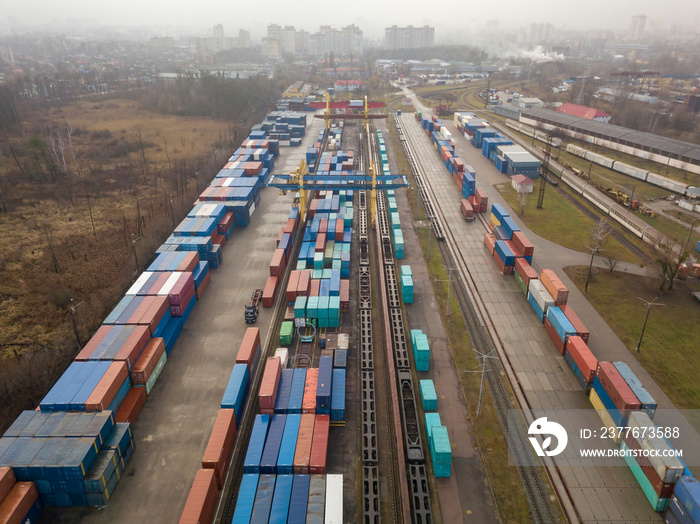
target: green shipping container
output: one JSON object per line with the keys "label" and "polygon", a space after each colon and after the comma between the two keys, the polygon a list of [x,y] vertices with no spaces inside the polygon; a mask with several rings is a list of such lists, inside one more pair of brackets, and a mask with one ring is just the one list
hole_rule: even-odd
{"label": "green shipping container", "polygon": [[514,272],[514,277],[520,288],[523,293],[527,295],[528,291],[527,285],[525,284],[518,272]]}
{"label": "green shipping container", "polygon": [[439,413],[435,412],[429,412],[425,414],[425,419],[426,433],[428,438],[429,448],[432,438],[432,428],[436,426],[442,426],[441,421]]}
{"label": "green shipping container", "polygon": [[165,365],[167,362],[167,354],[164,352],[157,363],[156,366],[146,382],[145,386],[141,385],[135,385],[135,387],[146,387],[146,394],[150,395],[151,392]]}
{"label": "green shipping container", "polygon": [[437,397],[434,385],[433,380],[429,379],[421,379],[420,382],[420,393],[423,409],[425,411],[437,411]]}
{"label": "green shipping container", "polygon": [[[323,253],[319,252],[315,252],[314,255],[314,271],[319,271],[323,270],[324,257]],[[321,278],[315,276],[312,278]],[[314,272],[314,276],[316,273]]]}
{"label": "green shipping container", "polygon": [[[625,454],[624,459],[641,488],[654,511],[659,512],[665,511],[668,507],[670,502],[670,498],[659,498],[659,496],[656,492],[638,463],[634,457]],[[622,440],[620,449],[623,451],[629,450],[628,446]]]}
{"label": "green shipping container", "polygon": [[318,318],[318,301],[319,297],[313,296],[307,298],[306,312],[307,318],[316,319]]}
{"label": "green shipping container", "polygon": [[306,318],[306,313],[307,297],[305,296],[300,296],[296,298],[294,308],[295,318]]}
{"label": "green shipping container", "polygon": [[280,333],[280,345],[284,346],[288,346],[292,344],[293,339],[294,335],[294,322],[290,321],[284,321],[281,326]]}
{"label": "green shipping container", "polygon": [[451,471],[451,446],[446,426],[432,426],[432,438],[430,442],[430,449],[434,473],[435,477],[450,477]]}
{"label": "green shipping container", "polygon": [[[319,297],[318,306],[318,316],[319,320],[328,320],[329,297]],[[322,328],[323,327],[327,327],[329,326],[324,326],[320,324]]]}

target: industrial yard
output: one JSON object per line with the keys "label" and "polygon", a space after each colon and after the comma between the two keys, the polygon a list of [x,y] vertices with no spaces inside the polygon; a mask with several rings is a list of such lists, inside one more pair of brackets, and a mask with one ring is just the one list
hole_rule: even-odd
{"label": "industrial yard", "polygon": [[[513,200],[504,198],[504,186],[552,192],[560,182],[581,198],[577,208],[591,222],[601,214],[616,223],[615,246],[628,277],[652,278],[642,259],[646,244],[675,242],[602,192],[583,182],[570,165],[522,138],[548,115],[533,110],[505,123],[474,107],[441,117],[406,86],[399,95],[412,103],[412,111],[390,110],[384,100],[335,96],[328,88],[293,108],[284,96],[222,159],[181,222],[173,223],[168,236],[36,408],[21,413],[0,440],[0,499],[7,522],[372,522],[696,522],[700,499],[694,472],[700,462],[700,437],[681,413],[647,361],[632,354],[628,337],[622,340],[570,271],[595,259],[532,230]],[[533,437],[532,427],[543,415],[561,417],[571,440],[592,427],[635,427],[635,431],[603,441],[604,450],[683,450],[683,459],[618,456],[606,463],[538,453],[551,439]],[[681,435],[641,438],[637,432],[675,424],[684,429]],[[299,80],[285,92],[310,94],[312,87]],[[683,197],[696,189],[686,183],[670,188]],[[685,275],[696,278],[697,264],[686,264]],[[570,145],[566,150],[584,158],[588,153]],[[682,327],[692,345],[694,326]]]}

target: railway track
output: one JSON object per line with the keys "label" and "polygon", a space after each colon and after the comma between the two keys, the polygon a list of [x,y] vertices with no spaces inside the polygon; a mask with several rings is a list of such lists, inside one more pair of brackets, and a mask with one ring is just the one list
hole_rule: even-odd
{"label": "railway track", "polygon": [[[533,523],[556,523],[560,521],[557,511],[550,499],[546,483],[538,466],[540,463],[530,446],[524,443],[528,442],[523,419],[511,424],[512,409],[519,407],[514,404],[505,382],[503,368],[500,360],[485,359],[486,380],[492,397],[498,418],[509,444],[509,449],[518,465],[518,470],[525,492]],[[478,310],[480,299],[479,294],[474,285],[465,259],[457,247],[455,235],[445,219],[441,208],[437,205],[437,214],[448,225],[444,229],[446,242],[437,242],[440,251],[447,264],[458,266],[460,275],[454,288],[471,342],[475,350],[483,355],[497,349],[485,325],[488,313],[481,307],[481,315]],[[395,116],[394,121],[399,135],[413,172],[424,178],[423,167],[411,144],[405,137],[400,119]],[[486,225],[481,216],[481,224]]]}

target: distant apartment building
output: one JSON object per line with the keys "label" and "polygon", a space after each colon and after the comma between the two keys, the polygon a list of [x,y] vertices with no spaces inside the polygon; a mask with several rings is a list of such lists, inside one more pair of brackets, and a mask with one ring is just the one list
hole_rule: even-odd
{"label": "distant apartment building", "polygon": [[161,50],[171,49],[174,48],[174,41],[173,37],[169,37],[152,37],[150,40],[150,45],[155,48]]}
{"label": "distant apartment building", "polygon": [[281,55],[280,51],[279,40],[275,38],[265,37],[267,38],[262,38],[262,46],[261,53],[262,51],[262,56],[270,58],[279,58]]}
{"label": "distant apartment building", "polygon": [[362,89],[365,85],[364,81],[360,80],[336,80],[334,83],[334,87],[336,92],[343,92],[345,91],[350,92]]}
{"label": "distant apartment building", "polygon": [[399,27],[395,25],[385,29],[385,49],[389,50],[422,48],[434,46],[434,28],[428,26],[418,27],[414,27],[410,25],[406,27]]}
{"label": "distant apartment building", "polygon": [[320,26],[319,32],[311,34],[303,30],[297,30],[292,26],[282,27],[276,24],[269,24],[267,28],[267,40],[274,39],[278,41],[280,55],[285,54],[295,55],[307,54],[314,57],[323,57],[332,52],[336,56],[360,56],[363,51],[363,33],[361,29],[353,24],[336,30],[330,26]]}
{"label": "distant apartment building", "polygon": [[647,19],[646,15],[639,15],[631,17],[630,27],[628,36],[630,41],[639,41],[642,39],[644,32],[646,28]]}
{"label": "distant apartment building", "polygon": [[529,26],[528,31],[528,42],[531,44],[547,44],[552,42],[554,29],[553,24],[547,23],[539,24],[535,23]]}

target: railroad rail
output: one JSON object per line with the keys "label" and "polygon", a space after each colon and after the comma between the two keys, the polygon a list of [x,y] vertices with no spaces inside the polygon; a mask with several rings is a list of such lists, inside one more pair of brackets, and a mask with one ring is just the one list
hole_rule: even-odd
{"label": "railroad rail", "polygon": [[[408,351],[403,314],[396,275],[396,260],[393,252],[391,232],[388,217],[388,208],[384,191],[379,193],[376,200],[377,210],[377,234],[379,238],[382,252],[382,263],[380,269],[383,275],[383,294],[386,298],[387,313],[385,317],[390,336],[395,368],[396,387],[398,388],[400,413],[394,414],[401,417],[403,433],[403,446],[406,459],[408,463],[407,474],[409,485],[409,495],[412,522],[417,523],[428,524],[433,521],[426,467],[415,394]],[[378,149],[372,148],[374,135],[368,124],[367,131],[370,156],[374,155],[376,162]],[[435,236],[443,235],[439,220],[434,220]]]}
{"label": "railroad rail", "polygon": [[[558,514],[549,497],[547,487],[538,467],[529,464],[540,464],[531,447],[523,444],[528,442],[523,420],[513,425],[509,423],[512,410],[519,406],[514,406],[503,377],[504,371],[501,360],[485,359],[485,379],[489,388],[500,424],[508,441],[510,450],[517,464],[528,464],[527,466],[518,466],[518,470],[525,492],[533,523],[559,523]],[[475,299],[480,298],[463,255],[457,246],[455,235],[447,220],[445,242],[438,243],[438,247],[447,264],[457,265],[459,277],[453,287],[473,348],[484,355],[496,348],[475,303]],[[424,175],[424,169],[419,160],[411,164],[412,172],[420,176]],[[402,140],[402,144],[408,156],[417,159],[409,140]],[[403,135],[401,120],[395,116],[394,123]],[[499,356],[510,366],[508,361],[500,351]],[[438,206],[437,211],[444,219],[442,209]],[[482,307],[483,316],[489,316]],[[509,432],[515,426],[515,435]],[[486,226],[482,216],[481,222]]]}

